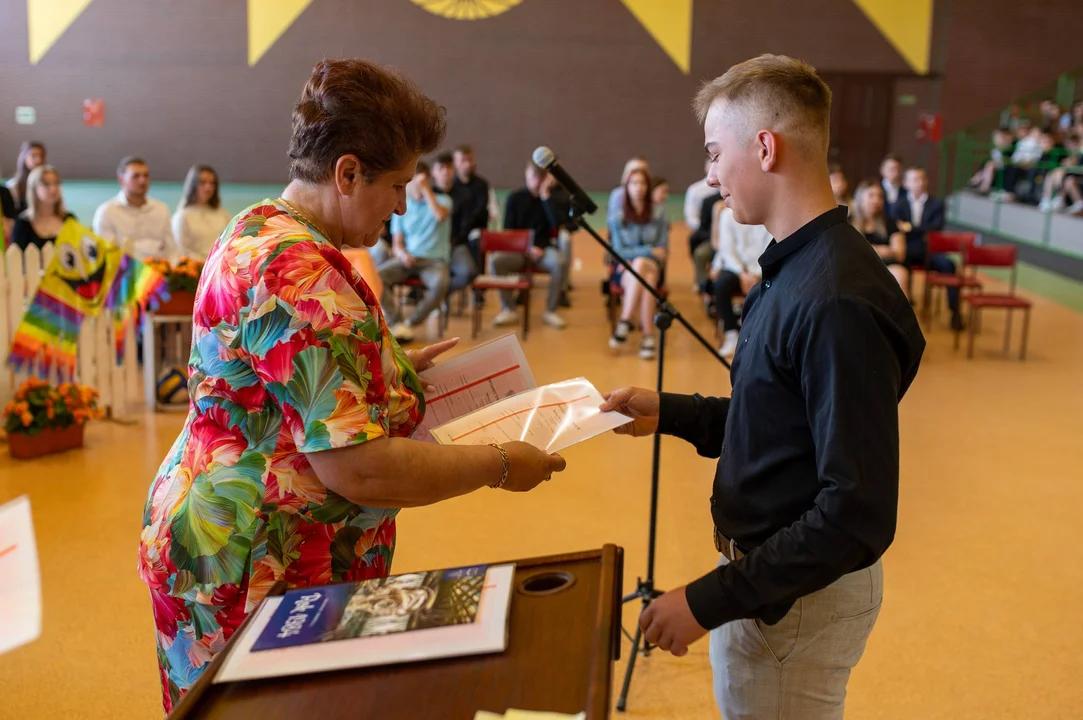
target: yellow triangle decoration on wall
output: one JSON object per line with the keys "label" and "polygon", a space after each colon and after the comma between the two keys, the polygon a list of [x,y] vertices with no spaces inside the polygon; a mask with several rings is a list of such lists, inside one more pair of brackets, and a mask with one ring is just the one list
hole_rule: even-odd
{"label": "yellow triangle decoration on wall", "polygon": [[314,0],[248,0],[248,64],[254,66]]}
{"label": "yellow triangle decoration on wall", "polygon": [[681,70],[686,74],[690,73],[692,36],[693,0],[621,0],[625,5]]}
{"label": "yellow triangle decoration on wall", "polygon": [[933,14],[933,0],[854,0],[855,3],[909,64],[917,74],[926,74],[929,70],[929,57],[931,45]]}
{"label": "yellow triangle decoration on wall", "polygon": [[28,33],[29,39],[29,57],[31,64],[37,64],[61,36],[88,6],[92,0],[27,0]]}

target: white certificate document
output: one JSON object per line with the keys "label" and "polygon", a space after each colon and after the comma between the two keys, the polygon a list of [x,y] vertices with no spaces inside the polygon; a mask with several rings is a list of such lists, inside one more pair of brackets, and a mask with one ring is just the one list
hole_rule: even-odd
{"label": "white certificate document", "polygon": [[535,388],[478,409],[432,430],[433,437],[442,444],[483,445],[513,441],[522,441],[549,452],[556,452],[631,422],[631,418],[616,412],[602,413],[599,408],[604,400],[594,386],[583,377]]}
{"label": "white certificate document", "polygon": [[40,574],[29,500],[26,495],[0,506],[0,609],[0,655],[40,637],[42,614]]}
{"label": "white certificate document", "polygon": [[433,441],[432,429],[500,400],[537,387],[535,380],[517,336],[508,334],[442,362],[421,374],[422,379],[435,386],[436,390],[425,395],[425,419],[412,436],[416,440]]}

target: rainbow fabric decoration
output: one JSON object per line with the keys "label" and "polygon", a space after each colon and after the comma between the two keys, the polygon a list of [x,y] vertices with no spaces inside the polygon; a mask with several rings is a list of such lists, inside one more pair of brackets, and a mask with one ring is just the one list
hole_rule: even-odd
{"label": "rainbow fabric decoration", "polygon": [[30,370],[45,377],[55,365],[63,378],[74,376],[78,336],[84,318],[98,316],[103,309],[114,314],[117,361],[123,354],[124,335],[134,309],[139,313],[169,297],[165,278],[144,264],[122,252],[119,247],[97,236],[89,229],[69,218],[64,224],[57,238],[53,258],[22,321],[16,330],[8,363],[18,370]]}

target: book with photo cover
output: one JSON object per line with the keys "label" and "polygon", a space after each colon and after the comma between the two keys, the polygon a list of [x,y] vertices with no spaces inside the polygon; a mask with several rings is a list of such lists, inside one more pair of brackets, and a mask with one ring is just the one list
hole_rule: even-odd
{"label": "book with photo cover", "polygon": [[231,639],[213,683],[221,683],[431,660],[501,652],[507,649],[509,616],[515,567],[514,563],[399,575],[379,580],[295,589],[282,596],[266,597],[242,631]]}
{"label": "book with photo cover", "polygon": [[480,565],[468,567],[412,573],[350,583],[291,590],[284,595],[276,611],[252,647],[253,652],[306,644],[350,639],[471,623],[476,619],[488,566]]}

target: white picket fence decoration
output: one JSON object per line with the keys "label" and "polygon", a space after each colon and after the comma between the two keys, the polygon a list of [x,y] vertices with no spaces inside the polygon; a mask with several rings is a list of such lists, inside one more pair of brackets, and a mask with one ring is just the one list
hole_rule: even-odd
{"label": "white picket fence decoration", "polygon": [[[123,360],[119,365],[116,361],[113,323],[108,313],[103,312],[100,316],[84,318],[78,343],[75,381],[99,390],[100,405],[110,410],[114,416],[123,417],[134,411],[142,401],[142,385],[138,366],[134,317],[128,329]],[[18,387],[29,376],[27,372],[16,373],[7,362],[15,332],[53,256],[53,245],[49,242],[43,250],[33,247],[23,250],[15,246],[9,247],[4,256],[4,271],[0,275],[0,360],[0,408],[12,399]],[[58,381],[55,367],[48,378],[52,383]]]}

